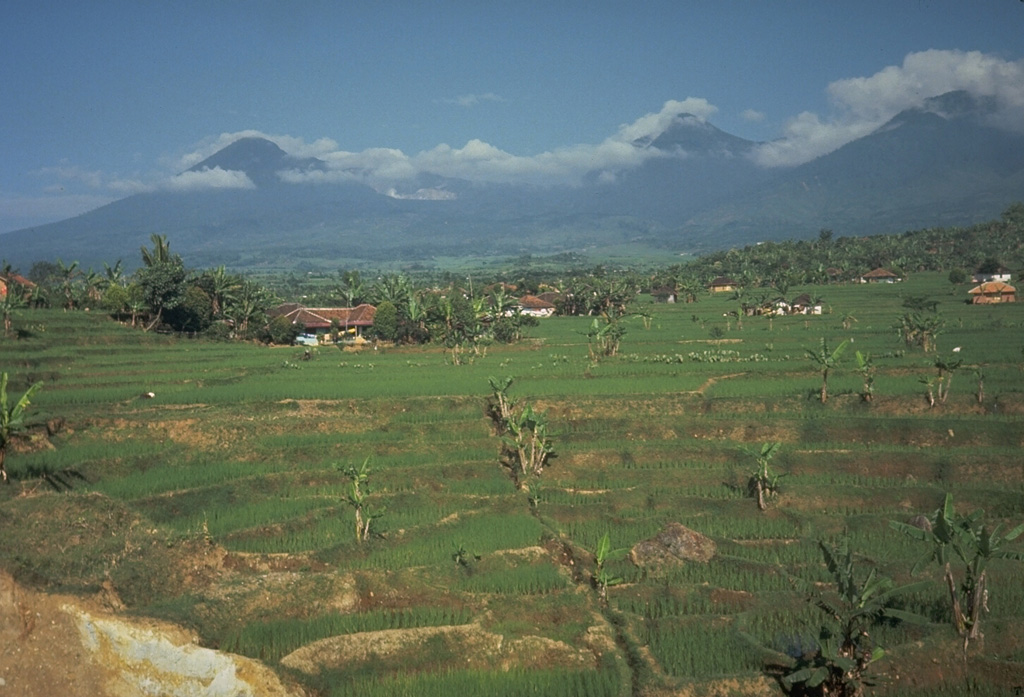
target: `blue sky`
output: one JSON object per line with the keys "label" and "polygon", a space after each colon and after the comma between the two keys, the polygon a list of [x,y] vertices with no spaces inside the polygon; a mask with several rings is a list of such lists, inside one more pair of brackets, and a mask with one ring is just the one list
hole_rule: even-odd
{"label": "blue sky", "polygon": [[587,170],[613,173],[643,157],[627,145],[629,138],[665,127],[681,110],[692,113],[731,133],[754,141],[773,141],[757,153],[765,167],[799,163],[865,134],[901,109],[953,88],[998,96],[1008,124],[1024,124],[1024,3],[1014,0],[914,0],[694,2],[476,2],[274,2],[258,0],[187,2],[6,0],[0,17],[0,232],[62,219],[136,192],[168,187],[248,185],[228,172],[187,181],[174,176],[244,133],[266,135],[294,154],[317,155],[332,165],[325,179],[344,180],[357,167],[379,188],[422,171],[495,180],[571,182]]}

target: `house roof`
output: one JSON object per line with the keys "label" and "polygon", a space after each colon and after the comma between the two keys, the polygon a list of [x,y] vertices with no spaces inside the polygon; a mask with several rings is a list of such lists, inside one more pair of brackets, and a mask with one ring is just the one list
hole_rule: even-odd
{"label": "house roof", "polygon": [[981,284],[969,290],[969,294],[976,295],[1015,294],[1015,288],[1004,282],[1000,281],[989,281]]}
{"label": "house roof", "polygon": [[309,328],[327,329],[332,325],[332,321],[336,321],[340,325],[349,327],[360,326],[372,326],[376,310],[374,306],[367,304],[362,304],[354,308],[306,308],[295,303],[286,303],[272,310],[269,314],[274,315],[282,315],[288,318],[292,324],[297,324]]}
{"label": "house roof", "polygon": [[539,298],[538,296],[526,295],[519,299],[519,306],[525,309],[539,310],[555,309],[555,305]]}
{"label": "house roof", "polygon": [[306,308],[307,311],[321,317],[325,318],[330,325],[331,320],[335,320],[340,324],[348,326],[369,326],[373,324],[373,320],[376,310],[374,306],[365,303],[353,308]]}
{"label": "house roof", "polygon": [[553,303],[558,300],[562,297],[562,293],[555,291],[548,291],[541,293],[537,294],[536,297],[541,300],[549,303]]}
{"label": "house roof", "polygon": [[22,286],[26,288],[35,288],[36,284],[30,280],[19,274],[15,273],[11,273],[6,275],[0,274],[0,281],[6,282],[8,284],[14,284]]}
{"label": "house roof", "polygon": [[805,293],[793,299],[791,304],[795,306],[809,306],[814,304],[812,299],[810,295]]}
{"label": "house roof", "polygon": [[899,278],[899,276],[891,271],[881,267],[865,273],[860,277],[864,278]]}
{"label": "house roof", "polygon": [[302,305],[298,303],[283,303],[275,308],[270,309],[267,313],[270,316],[278,316],[287,315],[299,309],[302,309]]}
{"label": "house roof", "polygon": [[714,279],[710,282],[709,287],[724,286],[729,286],[738,285],[736,281],[728,277],[723,276],[719,276]]}

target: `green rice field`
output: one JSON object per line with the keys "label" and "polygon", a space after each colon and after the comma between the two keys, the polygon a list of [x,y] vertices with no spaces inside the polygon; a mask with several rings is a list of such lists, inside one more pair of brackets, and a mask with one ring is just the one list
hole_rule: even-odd
{"label": "green rice field", "polygon": [[[950,492],[960,513],[983,509],[986,522],[1024,524],[1024,303],[973,307],[942,275],[922,273],[895,285],[834,285],[793,289],[823,296],[821,316],[733,317],[737,302],[708,294],[693,304],[658,304],[640,295],[633,308],[651,313],[649,324],[630,316],[618,355],[594,360],[587,350],[589,318],[549,317],[517,344],[480,347],[458,366],[437,346],[321,347],[305,362],[301,348],[196,340],[140,332],[96,313],[20,310],[21,337],[0,340],[0,370],[9,373],[12,396],[41,380],[29,411],[29,430],[7,453],[12,486],[0,487],[1,565],[21,582],[51,592],[93,594],[109,581],[130,613],[174,621],[196,631],[204,645],[257,658],[316,695],[782,695],[768,667],[798,654],[816,637],[820,616],[807,591],[831,581],[817,543],[848,543],[863,574],[872,567],[900,584],[930,578],[931,585],[902,599],[904,607],[929,619],[924,626],[890,622],[875,637],[887,650],[874,672],[886,678],[871,690],[885,695],[1010,694],[1024,682],[1024,563],[996,558],[990,562],[984,635],[963,657],[937,563],[912,571],[926,547],[890,526],[937,509]],[[545,413],[556,457],[520,490],[500,464],[501,444],[486,413],[490,377],[513,376],[510,394]],[[653,566],[620,555],[606,566],[615,579],[603,601],[591,580],[601,536],[627,551],[671,524],[680,523],[714,542],[711,559]],[[894,329],[908,295],[933,298],[944,321],[935,353],[905,344]],[[782,444],[771,466],[782,476],[765,512],[748,493],[754,451],[770,441]],[[379,513],[365,542],[356,539],[348,469],[365,463],[369,472],[366,505]],[[831,348],[851,341],[828,379],[828,402],[820,403],[822,373],[807,356],[824,339]],[[958,361],[946,401],[929,406],[927,393],[939,356]],[[315,642],[336,642],[335,658],[310,667],[300,657]],[[873,397],[865,402],[856,352],[873,357]],[[371,638],[388,637],[389,650],[362,651]],[[1006,548],[1024,553],[1024,535]]]}

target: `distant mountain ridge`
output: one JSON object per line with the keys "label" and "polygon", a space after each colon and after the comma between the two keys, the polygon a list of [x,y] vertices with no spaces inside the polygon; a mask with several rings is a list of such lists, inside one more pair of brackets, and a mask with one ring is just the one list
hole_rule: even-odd
{"label": "distant mountain ridge", "polygon": [[770,239],[807,238],[826,226],[842,236],[891,233],[934,226],[964,225],[997,217],[1011,202],[1024,199],[1024,136],[993,125],[994,104],[964,92],[952,92],[900,113],[874,132],[821,157],[796,167],[764,168],[750,157],[759,144],[736,137],[693,115],[680,112],[662,131],[630,143],[647,153],[639,165],[608,176],[596,172],[577,186],[537,186],[472,182],[427,173],[390,188],[370,187],[357,174],[322,183],[284,181],[281,172],[334,174],[324,160],[291,156],[270,140],[242,137],[186,171],[194,174],[245,173],[246,187],[154,191],[133,195],[71,219],[0,235],[0,257],[26,270],[33,261],[61,258],[95,266],[120,259],[133,266],[151,234],[164,234],[192,267],[224,265],[236,268],[354,267],[396,260],[421,263],[437,257],[541,255],[622,247],[683,252],[720,249]]}

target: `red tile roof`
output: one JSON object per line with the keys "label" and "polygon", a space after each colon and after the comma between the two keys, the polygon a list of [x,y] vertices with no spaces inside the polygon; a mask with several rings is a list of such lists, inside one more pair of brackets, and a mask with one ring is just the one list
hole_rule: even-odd
{"label": "red tile roof", "polygon": [[288,303],[280,306],[271,311],[271,315],[282,315],[288,318],[291,322],[311,329],[326,329],[331,327],[333,320],[343,327],[372,326],[376,310],[374,306],[367,304],[362,304],[354,308],[307,308],[294,303]]}
{"label": "red tile roof", "polygon": [[989,281],[981,284],[970,290],[968,294],[977,295],[1015,294],[1015,288],[1004,282],[1000,281]]}
{"label": "red tile roof", "polygon": [[541,299],[535,296],[530,295],[526,295],[519,299],[519,304],[523,309],[542,310],[553,309],[555,308],[554,304]]}

